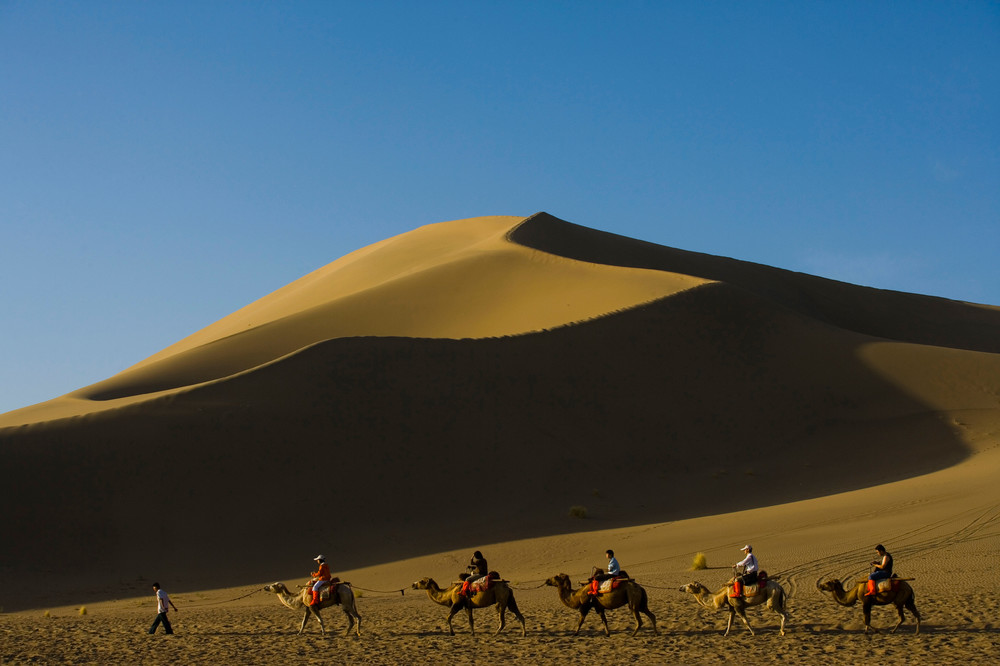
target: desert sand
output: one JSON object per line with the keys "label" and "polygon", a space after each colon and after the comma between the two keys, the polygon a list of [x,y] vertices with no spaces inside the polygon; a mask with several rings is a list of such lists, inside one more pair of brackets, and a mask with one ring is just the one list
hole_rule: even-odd
{"label": "desert sand", "polygon": [[[491,663],[513,659],[542,663],[703,663],[736,658],[766,662],[994,663],[1000,654],[997,557],[1000,530],[1000,308],[861,287],[754,264],[673,249],[580,227],[541,213],[528,218],[488,217],[429,225],[345,256],[96,385],[0,417],[0,502],[0,663]],[[582,581],[613,547],[625,569],[646,588],[660,634],[646,625],[633,638],[627,609],[610,610],[611,638],[592,614],[574,637],[577,617],[543,581],[560,572]],[[492,609],[476,610],[476,635],[458,615],[453,638],[445,633],[446,610],[409,585],[424,576],[451,583],[477,548],[513,587],[529,633],[522,638],[513,617],[498,636]],[[778,636],[778,616],[760,607],[747,611],[756,637],[737,624],[724,639],[727,612],[704,609],[678,588],[694,580],[721,589],[746,542],[789,594],[787,636]],[[874,635],[864,635],[861,607],[841,607],[817,590],[819,580],[864,580],[877,543],[885,544],[912,585],[922,620],[919,636],[910,613],[894,635],[896,612],[888,606],[873,609]],[[363,635],[343,636],[346,621],[336,609],[324,610],[329,634],[312,623],[298,636],[301,617],[260,589],[270,581],[301,585],[320,551],[357,591]],[[161,582],[177,605],[174,636],[145,634],[155,615],[153,580]],[[709,569],[690,570],[697,553],[705,554]]]}

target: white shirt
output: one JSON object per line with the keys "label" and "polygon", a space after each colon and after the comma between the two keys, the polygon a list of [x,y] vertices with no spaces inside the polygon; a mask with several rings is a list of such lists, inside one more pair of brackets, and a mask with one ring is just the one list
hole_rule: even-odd
{"label": "white shirt", "polygon": [[169,598],[166,592],[162,588],[156,591],[157,607],[158,613],[164,613],[168,612]]}
{"label": "white shirt", "polygon": [[746,557],[736,565],[739,567],[744,567],[744,572],[747,573],[756,572],[758,569],[758,563],[756,558],[752,553],[748,553]]}

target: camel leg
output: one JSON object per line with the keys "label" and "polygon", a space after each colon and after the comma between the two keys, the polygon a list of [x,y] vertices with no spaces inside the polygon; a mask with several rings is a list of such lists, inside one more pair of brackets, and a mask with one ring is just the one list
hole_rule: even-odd
{"label": "camel leg", "polygon": [[916,629],[915,633],[919,635],[921,617],[915,606],[915,601],[912,597],[905,602],[905,607],[914,615],[916,624]]}
{"label": "camel leg", "polygon": [[350,622],[346,635],[349,635],[352,627],[354,627],[357,636],[361,635],[360,629],[361,625],[361,617],[354,602],[352,601],[349,605],[345,604],[342,607]]}
{"label": "camel leg", "polygon": [[505,626],[505,613],[506,607],[503,605],[498,603],[497,606],[499,625],[494,635],[499,635]]}
{"label": "camel leg", "polygon": [[526,636],[526,625],[525,620],[523,616],[520,612],[516,602],[512,594],[508,602],[507,608],[513,613],[520,623],[522,627],[522,636]]}
{"label": "camel leg", "polygon": [[731,605],[729,611],[729,615],[726,629],[724,633],[724,637],[728,636],[731,628],[732,623],[735,613],[735,611]]}
{"label": "camel leg", "polygon": [[631,611],[635,622],[635,626],[633,631],[631,635],[634,636],[637,634],[642,625],[642,621],[638,609],[632,607]]}
{"label": "camel leg", "polygon": [[745,609],[740,608],[736,611],[751,635],[755,637],[755,633],[749,623],[745,613]]}
{"label": "camel leg", "polygon": [[447,618],[447,622],[450,635],[454,636],[455,634],[452,622],[454,615],[462,608],[455,604],[450,610],[449,614]]}
{"label": "camel leg", "polygon": [[474,637],[474,625],[473,608],[471,604],[466,606],[470,628],[470,632]]}
{"label": "camel leg", "polygon": [[300,629],[298,633],[301,634],[304,632],[306,625],[311,614],[315,616],[320,625],[321,633],[325,635],[325,627],[322,619],[318,611],[310,607],[307,606]]}
{"label": "camel leg", "polygon": [[648,608],[648,604],[643,604],[640,608],[640,612],[644,613],[648,617],[650,621],[655,634],[660,634],[656,625],[656,617]]}
{"label": "camel leg", "polygon": [[863,612],[865,628],[865,634],[868,634],[870,630],[873,633],[878,633],[877,629],[871,626],[871,622],[870,618],[871,614],[872,602],[866,600],[863,604]]}
{"label": "camel leg", "polygon": [[898,620],[894,627],[890,631],[890,633],[895,633],[905,620],[904,610],[903,609],[903,604],[895,605],[898,615]]}
{"label": "camel leg", "polygon": [[783,637],[785,634],[786,613],[785,611],[782,598],[777,598],[772,597],[768,601],[766,605],[779,615],[781,619],[779,633]]}
{"label": "camel leg", "polygon": [[580,608],[580,618],[576,629],[573,635],[578,635],[584,621],[590,610],[590,605],[585,605]]}
{"label": "camel leg", "polygon": [[[355,619],[353,614],[352,616],[352,611],[346,605],[342,605],[342,609],[344,613],[348,620],[348,626],[344,636],[349,636],[351,632],[355,625]],[[358,620],[358,627],[357,634],[360,635],[360,617]]]}
{"label": "camel leg", "polygon": [[603,607],[597,607],[596,609],[600,616],[604,626],[606,636],[610,636],[610,631],[608,623],[606,617],[605,611]]}

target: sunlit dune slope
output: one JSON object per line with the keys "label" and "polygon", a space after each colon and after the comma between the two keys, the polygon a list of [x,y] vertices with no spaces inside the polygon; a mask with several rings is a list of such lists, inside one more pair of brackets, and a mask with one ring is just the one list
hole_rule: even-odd
{"label": "sunlit dune slope", "polygon": [[[184,566],[189,580],[218,585],[266,579],[271,571],[300,562],[303,549],[328,552],[344,569],[479,543],[684,518],[792,501],[901,479],[953,465],[995,441],[1000,425],[1000,354],[982,349],[1000,337],[1000,312],[993,308],[876,290],[652,245],[581,228],[540,213],[519,225],[519,218],[483,218],[421,229],[350,255],[229,317],[120,375],[70,397],[83,416],[0,430],[0,461],[8,477],[0,487],[1,519],[0,561],[15,571],[56,571],[63,553],[72,551],[81,570],[115,573],[139,560],[149,567]],[[148,537],[153,479],[169,487],[169,509],[158,513],[155,540]],[[592,520],[583,524],[568,517],[570,506],[586,506]],[[240,549],[240,570],[226,566],[235,543]],[[25,423],[16,411],[0,423]]]}
{"label": "sunlit dune slope", "polygon": [[137,396],[215,380],[250,369],[324,340],[356,336],[394,336],[444,338],[477,338],[513,335],[555,327],[635,306],[706,282],[701,279],[662,271],[636,270],[570,260],[513,243],[506,237],[524,218],[486,217],[430,225],[354,252],[300,279],[192,335],[110,379],[75,392],[53,407],[70,413],[89,409],[86,400],[106,401]]}

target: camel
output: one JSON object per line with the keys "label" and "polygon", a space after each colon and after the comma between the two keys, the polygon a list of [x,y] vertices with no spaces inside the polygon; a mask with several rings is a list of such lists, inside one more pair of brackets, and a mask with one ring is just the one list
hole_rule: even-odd
{"label": "camel", "polygon": [[334,605],[340,605],[349,622],[345,635],[349,635],[352,628],[356,627],[356,634],[360,637],[360,630],[361,618],[356,608],[354,593],[349,583],[339,583],[333,595],[314,606],[308,605],[312,598],[310,586],[306,586],[300,594],[294,594],[282,583],[276,582],[264,587],[264,591],[275,593],[282,604],[293,610],[305,609],[304,615],[300,629],[298,633],[302,635],[311,614],[320,623],[321,632],[325,634],[325,628],[323,620],[320,614],[320,610]]}
{"label": "camel", "polygon": [[779,633],[784,637],[787,614],[785,607],[785,592],[781,586],[773,578],[768,579],[764,592],[749,598],[738,597],[732,598],[728,596],[728,585],[714,594],[705,586],[697,582],[690,583],[680,588],[680,592],[686,592],[694,595],[697,602],[702,606],[711,610],[718,610],[724,607],[729,609],[729,616],[724,636],[728,636],[733,622],[734,615],[738,615],[752,636],[755,634],[748,621],[745,612],[745,608],[766,603],[767,607],[777,613],[781,618]]}
{"label": "camel", "polygon": [[463,584],[457,583],[446,589],[441,589],[433,579],[428,577],[413,583],[411,588],[426,590],[429,598],[436,603],[451,608],[447,621],[450,635],[455,635],[452,623],[453,617],[464,608],[468,612],[470,631],[474,635],[473,608],[483,608],[495,605],[499,616],[499,625],[494,635],[499,634],[504,628],[506,623],[505,612],[509,608],[521,623],[522,629],[522,636],[526,635],[525,620],[519,610],[512,591],[505,580],[495,580],[490,588],[463,598],[460,593]]}
{"label": "camel", "polygon": [[569,575],[559,574],[546,580],[545,585],[556,587],[561,601],[568,607],[579,611],[580,619],[574,635],[578,635],[587,614],[593,609],[598,613],[603,623],[605,634],[610,637],[610,631],[604,610],[618,608],[627,604],[636,623],[632,635],[634,637],[643,624],[639,613],[643,613],[648,617],[655,633],[659,634],[656,624],[656,616],[649,610],[647,594],[643,587],[634,581],[629,581],[611,591],[594,596],[589,594],[589,583],[573,591]]}
{"label": "camel", "polygon": [[880,592],[873,596],[865,596],[866,581],[859,582],[846,592],[840,580],[833,579],[822,583],[817,582],[817,588],[822,592],[830,592],[837,603],[844,606],[853,606],[861,599],[864,618],[865,635],[870,631],[877,633],[870,623],[871,609],[873,605],[895,605],[899,620],[889,633],[895,633],[905,619],[903,610],[904,606],[912,613],[916,621],[916,634],[919,634],[921,617],[915,605],[915,597],[912,587],[904,580],[900,579],[896,588],[886,592]]}

